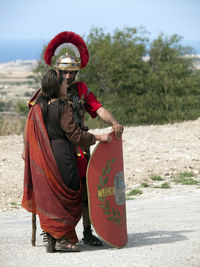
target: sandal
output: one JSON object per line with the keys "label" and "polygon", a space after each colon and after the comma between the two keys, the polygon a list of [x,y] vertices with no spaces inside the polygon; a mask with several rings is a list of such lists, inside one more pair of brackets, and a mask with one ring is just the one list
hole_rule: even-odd
{"label": "sandal", "polygon": [[64,237],[60,238],[62,239],[57,240],[56,250],[58,251],[71,252],[80,252],[81,250],[80,248],[75,245],[71,243]]}
{"label": "sandal", "polygon": [[43,236],[43,241],[45,245],[46,249],[47,254],[48,253],[52,253],[56,252],[55,246],[56,244],[56,239],[48,233],[47,233],[43,231],[42,234],[39,235]]}

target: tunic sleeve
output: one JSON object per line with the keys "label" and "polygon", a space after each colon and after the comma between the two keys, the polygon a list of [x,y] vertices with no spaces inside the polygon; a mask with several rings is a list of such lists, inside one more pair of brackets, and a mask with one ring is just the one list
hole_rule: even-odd
{"label": "tunic sleeve", "polygon": [[95,95],[91,92],[89,92],[86,102],[85,107],[86,111],[89,113],[92,118],[95,118],[97,115],[96,111],[101,107],[102,107],[102,104],[97,100]]}
{"label": "tunic sleeve", "polygon": [[74,144],[84,147],[88,147],[91,145],[95,144],[96,140],[95,136],[92,134],[88,132],[84,131],[82,131],[75,121],[74,119],[73,112],[72,108],[68,105],[67,104],[61,116],[60,121],[60,125],[69,140]]}
{"label": "tunic sleeve", "polygon": [[84,99],[86,100],[85,104],[85,108],[88,113],[89,113],[92,118],[95,118],[97,115],[96,111],[101,107],[102,107],[102,104],[98,101],[96,97],[90,90],[87,86],[86,83],[82,82],[77,82],[77,86],[79,94],[79,98],[81,99],[84,94]]}

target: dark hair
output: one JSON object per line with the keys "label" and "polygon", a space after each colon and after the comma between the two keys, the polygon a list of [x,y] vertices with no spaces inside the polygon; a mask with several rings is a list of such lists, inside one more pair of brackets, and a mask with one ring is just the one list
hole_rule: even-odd
{"label": "dark hair", "polygon": [[[42,94],[48,98],[50,99],[55,98],[59,98],[60,92],[60,85],[62,82],[63,81],[59,81],[58,75],[55,69],[49,69],[44,75],[42,79]],[[60,78],[60,75],[59,76]]]}
{"label": "dark hair", "polygon": [[[48,109],[48,103],[51,99],[60,98],[60,87],[62,83],[64,78],[63,79],[62,71],[57,71],[53,69],[49,69],[44,75],[42,79],[42,92],[37,101],[37,102],[40,106],[42,110],[43,118],[44,122],[46,122],[47,115]],[[64,107],[65,103],[61,100],[59,104],[59,113],[61,114],[62,111]]]}

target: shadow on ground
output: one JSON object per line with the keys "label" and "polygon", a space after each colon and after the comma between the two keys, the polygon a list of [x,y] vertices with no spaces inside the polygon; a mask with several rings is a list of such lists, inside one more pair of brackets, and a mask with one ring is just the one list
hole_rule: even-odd
{"label": "shadow on ground", "polygon": [[128,236],[128,242],[127,247],[137,247],[153,245],[162,244],[175,243],[173,242],[183,241],[189,239],[183,233],[194,232],[189,230],[187,231],[154,231],[142,233],[138,233],[130,234]]}

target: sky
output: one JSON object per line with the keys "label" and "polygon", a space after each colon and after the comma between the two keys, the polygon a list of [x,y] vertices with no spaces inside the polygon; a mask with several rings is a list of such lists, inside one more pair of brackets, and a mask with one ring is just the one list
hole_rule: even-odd
{"label": "sky", "polygon": [[98,1],[92,0],[12,0],[0,0],[0,39],[12,39],[16,40],[27,39],[38,39],[46,41],[50,41],[54,36],[63,31],[73,31],[82,36],[87,36],[92,27],[99,27],[103,28],[105,32],[113,33],[115,29],[122,29],[125,27],[138,27],[143,26],[149,33],[150,40],[156,38],[161,32],[169,36],[173,34],[177,34],[181,36],[186,40],[200,40],[200,33],[199,29],[200,23],[200,0],[100,0]]}

